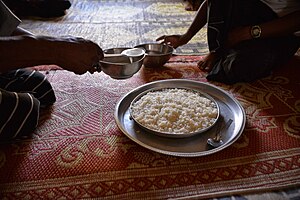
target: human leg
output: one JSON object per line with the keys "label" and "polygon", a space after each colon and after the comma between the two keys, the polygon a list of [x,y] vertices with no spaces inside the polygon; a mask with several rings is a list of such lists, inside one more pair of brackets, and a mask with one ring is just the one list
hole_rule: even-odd
{"label": "human leg", "polygon": [[265,22],[270,21],[278,17],[267,5],[266,5],[259,0],[250,0],[246,1],[234,0],[209,0],[208,7],[208,25],[207,32],[209,51],[212,52],[225,52],[225,44],[229,33],[232,29],[243,26],[247,26],[254,25]]}
{"label": "human leg", "polygon": [[39,112],[41,107],[45,107],[54,103],[56,99],[54,92],[51,85],[44,75],[38,72],[25,69],[21,69],[19,70],[11,71],[4,74],[0,74],[0,112],[1,116],[0,121],[0,140],[7,140],[26,137],[36,128],[38,122],[39,116]]}
{"label": "human leg", "polygon": [[3,74],[0,75],[0,88],[1,88],[8,91],[19,92],[26,92],[30,93],[36,98],[40,101],[41,106],[44,107],[53,104],[56,100],[56,98],[53,90],[51,85],[44,75],[39,72],[26,69],[19,69],[17,70],[11,71],[7,73]]}
{"label": "human leg", "polygon": [[16,139],[17,138],[23,138],[28,136],[36,127],[38,123],[40,102],[34,97],[28,93],[21,93],[11,92],[0,89],[0,111],[1,115],[0,122],[0,141]]}
{"label": "human leg", "polygon": [[[253,40],[244,41],[228,50],[224,45],[229,31],[236,27],[245,26],[249,26],[269,21],[278,17],[268,6],[257,0],[250,0],[246,2],[242,2],[237,0],[228,0],[224,1],[210,0],[209,8],[208,31],[208,42],[211,52],[204,60],[199,62],[199,67],[210,71],[210,72],[206,79],[228,83],[251,81],[266,76],[277,66],[285,62],[292,57],[299,47],[296,37],[292,36],[277,38]],[[209,56],[213,53],[219,56]]]}
{"label": "human leg", "polygon": [[288,36],[290,37],[285,37],[260,40],[250,40],[244,42],[232,49],[228,50],[221,59],[217,60],[211,72],[208,74],[207,79],[210,81],[215,81],[222,82],[228,84],[232,84],[238,82],[248,82],[252,81],[268,76],[274,68],[278,67],[282,65],[288,61],[297,52],[300,43],[299,38],[292,36]]}

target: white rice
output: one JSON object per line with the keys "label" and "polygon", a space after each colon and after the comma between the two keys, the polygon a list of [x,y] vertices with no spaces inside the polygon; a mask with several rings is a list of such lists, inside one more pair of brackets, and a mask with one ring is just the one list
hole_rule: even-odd
{"label": "white rice", "polygon": [[154,91],[151,91],[144,95],[138,100],[131,105],[131,116],[141,125],[149,129],[162,133],[175,133],[173,134],[192,133],[197,132],[213,125],[218,115],[218,109],[215,102],[198,92],[192,90],[173,88],[171,89],[166,89]]}

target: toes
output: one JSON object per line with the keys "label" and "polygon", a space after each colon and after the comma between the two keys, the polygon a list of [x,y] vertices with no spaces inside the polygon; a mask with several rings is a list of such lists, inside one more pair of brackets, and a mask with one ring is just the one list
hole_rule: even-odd
{"label": "toes", "polygon": [[198,68],[202,69],[203,70],[206,68],[205,63],[203,60],[200,60],[197,64]]}

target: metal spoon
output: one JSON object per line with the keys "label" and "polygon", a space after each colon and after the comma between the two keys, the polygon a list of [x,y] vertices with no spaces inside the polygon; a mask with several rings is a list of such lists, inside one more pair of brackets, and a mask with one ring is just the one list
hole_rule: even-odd
{"label": "metal spoon", "polygon": [[132,49],[127,49],[122,51],[121,53],[115,54],[104,54],[104,57],[116,57],[125,56],[129,58],[130,62],[131,63],[135,62],[134,61],[133,57],[136,57],[141,56],[145,54],[145,50],[144,50],[140,48],[130,48]]}
{"label": "metal spoon", "polygon": [[127,49],[122,51],[121,54],[124,55],[128,56],[129,58],[131,63],[133,63],[134,62],[133,57],[136,57],[141,56],[145,54],[145,50],[144,50],[140,48],[130,48],[132,49]]}
{"label": "metal spoon", "polygon": [[234,120],[230,119],[225,123],[227,124],[223,124],[219,126],[218,126],[215,137],[213,138],[209,138],[207,141],[207,143],[213,147],[216,147],[214,148],[221,146],[224,142],[222,140],[222,134],[223,130],[228,129],[233,121]]}
{"label": "metal spoon", "polygon": [[127,49],[122,51],[121,54],[124,55],[128,56],[129,57],[134,57],[141,56],[145,54],[145,50],[140,48],[130,48],[132,49]]}

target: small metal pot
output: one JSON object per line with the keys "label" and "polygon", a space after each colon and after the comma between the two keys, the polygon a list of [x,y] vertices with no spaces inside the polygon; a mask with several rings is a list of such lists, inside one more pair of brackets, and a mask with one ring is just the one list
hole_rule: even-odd
{"label": "small metal pot", "polygon": [[139,71],[143,64],[143,61],[145,57],[145,55],[140,56],[136,57],[130,57],[123,55],[115,55],[117,56],[112,56],[104,57],[104,59],[99,62],[101,67],[101,70],[112,78],[117,79],[126,79],[131,77],[136,73]]}
{"label": "small metal pot", "polygon": [[135,48],[142,48],[145,50],[146,54],[146,56],[143,63],[145,67],[160,67],[164,65],[171,57],[174,51],[174,49],[172,46],[165,44],[154,43],[151,43],[147,44],[143,44],[135,46]]}

